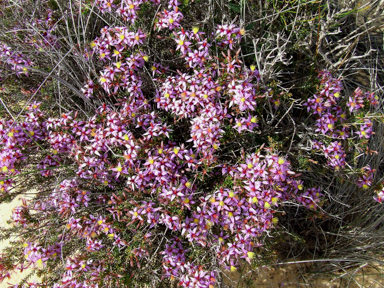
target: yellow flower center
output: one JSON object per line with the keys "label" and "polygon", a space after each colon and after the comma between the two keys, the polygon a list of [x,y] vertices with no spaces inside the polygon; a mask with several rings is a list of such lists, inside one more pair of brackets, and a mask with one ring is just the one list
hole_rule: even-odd
{"label": "yellow flower center", "polygon": [[312,203],[309,207],[310,209],[314,209],[314,205]]}
{"label": "yellow flower center", "polygon": [[302,190],[303,189],[303,185],[301,184],[299,184],[298,187],[299,190]]}
{"label": "yellow flower center", "polygon": [[43,264],[42,259],[40,259],[36,261],[36,264],[39,269],[43,268]]}

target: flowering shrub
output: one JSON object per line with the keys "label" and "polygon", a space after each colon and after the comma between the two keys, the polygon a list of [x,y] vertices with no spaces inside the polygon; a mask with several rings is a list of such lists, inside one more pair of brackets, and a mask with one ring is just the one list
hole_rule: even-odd
{"label": "flowering shrub", "polygon": [[[123,287],[153,281],[152,286],[164,281],[176,281],[181,287],[216,287],[222,278],[221,270],[236,271],[244,261],[254,263],[260,260],[255,252],[264,245],[263,235],[271,233],[286,206],[294,203],[315,215],[321,210],[323,190],[299,172],[300,168],[290,150],[295,137],[294,131],[290,147],[279,147],[270,136],[282,129],[285,116],[295,117],[287,103],[297,101],[271,84],[262,82],[261,74],[253,64],[249,65],[240,57],[246,29],[235,22],[205,27],[192,26],[184,21],[183,4],[173,0],[162,4],[158,1],[123,1],[99,0],[75,4],[79,15],[93,7],[99,17],[114,15],[120,19],[113,25],[102,27],[97,37],[76,52],[85,63],[93,63],[97,69],[83,77],[80,97],[76,88],[71,92],[83,101],[84,109],[43,109],[44,102],[33,100],[15,119],[11,114],[0,122],[1,155],[0,194],[4,199],[15,194],[16,185],[28,174],[35,174],[37,193],[14,210],[13,220],[20,234],[20,240],[14,248],[18,257],[10,263],[5,252],[1,259],[1,280],[12,270],[34,267],[42,277],[42,284],[51,287]],[[305,155],[305,160],[329,167],[330,171],[341,171],[354,161],[348,154],[354,149],[359,152],[373,135],[373,120],[382,116],[369,114],[369,108],[380,104],[375,95],[357,88],[352,96],[344,94],[341,82],[325,70],[320,72],[315,95],[307,95],[304,105],[298,104],[295,108],[307,107],[307,132],[302,128],[299,137],[307,136],[314,151]],[[51,1],[43,1],[45,19],[34,20],[34,25],[43,32],[38,42],[36,32],[24,36],[30,40],[25,45],[47,51],[59,51],[62,46],[59,39],[61,21],[52,9],[48,9]],[[5,72],[16,71],[16,77],[33,77],[35,62],[3,43],[0,56]],[[150,41],[166,41],[173,49],[175,61],[168,61],[150,52]],[[367,166],[357,176],[356,186],[366,189],[373,185],[374,170]],[[143,9],[164,9],[154,15],[152,32],[139,22]],[[34,287],[38,284],[24,283],[16,287]],[[96,109],[86,109],[87,103]],[[376,199],[382,201],[381,191]]]}

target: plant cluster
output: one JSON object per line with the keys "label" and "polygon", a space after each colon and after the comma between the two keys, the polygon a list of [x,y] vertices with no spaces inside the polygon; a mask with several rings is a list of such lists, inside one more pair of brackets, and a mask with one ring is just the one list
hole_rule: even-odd
{"label": "plant cluster", "polygon": [[[15,39],[24,39],[23,47],[35,47],[39,53],[49,55],[61,52],[71,41],[79,41],[60,61],[71,55],[70,61],[87,63],[83,73],[76,71],[66,79],[55,76],[54,69],[46,62],[1,43],[2,81],[28,81],[39,73],[47,76],[17,116],[11,112],[0,121],[0,196],[4,201],[22,193],[17,191],[18,183],[28,176],[37,193],[14,210],[13,217],[15,228],[3,233],[8,236],[17,229],[20,239],[0,257],[0,280],[5,280],[13,270],[33,267],[41,277],[42,284],[24,282],[13,287],[129,287],[149,282],[152,286],[175,282],[182,287],[215,287],[222,282],[222,270],[235,272],[245,261],[255,266],[260,259],[257,253],[290,206],[302,207],[310,216],[324,213],[324,187],[317,186],[310,171],[296,160],[297,154],[308,163],[313,163],[330,173],[354,173],[356,186],[366,190],[380,182],[374,182],[375,169],[367,166],[358,171],[354,168],[357,154],[362,153],[373,132],[374,122],[383,119],[381,114],[370,112],[381,103],[376,95],[357,88],[350,97],[343,89],[341,81],[322,69],[313,85],[316,94],[297,99],[272,82],[265,82],[262,73],[242,55],[247,32],[243,24],[236,20],[210,25],[191,25],[185,20],[190,3],[175,0],[167,1],[96,0],[78,2],[67,7],[59,1],[41,1],[40,19],[31,19],[29,33],[23,31],[21,23],[16,23]],[[85,42],[87,35],[79,33],[63,41],[60,35],[85,19],[96,21],[94,15],[104,20],[96,37]],[[51,111],[38,91],[42,87],[51,88],[62,84],[68,91],[67,100]],[[150,29],[146,28],[149,11],[156,10]],[[21,1],[5,1],[4,8],[13,3],[25,12]],[[77,77],[83,86],[77,89],[69,77]],[[298,110],[307,119],[296,123]],[[151,52],[152,44],[162,48],[156,54]],[[279,135],[290,120],[294,123],[289,129]],[[382,190],[375,199],[380,202],[384,198]],[[292,134],[289,142],[284,135],[287,131]],[[307,140],[308,147],[303,147],[301,138]],[[167,58],[170,47],[173,59]]]}

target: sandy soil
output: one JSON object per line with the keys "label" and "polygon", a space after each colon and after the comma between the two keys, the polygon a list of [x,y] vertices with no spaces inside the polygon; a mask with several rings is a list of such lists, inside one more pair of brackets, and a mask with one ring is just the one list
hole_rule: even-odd
{"label": "sandy soil", "polygon": [[[23,205],[22,204],[21,200],[21,196],[17,196],[11,203],[4,203],[0,205],[0,226],[7,228],[11,226],[5,222],[12,218],[12,212],[15,207]],[[11,279],[5,280],[1,283],[0,284],[0,288],[4,288],[9,287],[11,286],[7,283],[17,284],[33,270],[29,269],[26,269],[28,270],[25,270],[21,273],[17,272],[12,274]],[[5,241],[0,242],[0,252],[1,254],[1,250],[9,244],[9,240]],[[32,276],[34,277],[30,278],[30,282],[38,278],[36,276]]]}
{"label": "sandy soil", "polygon": [[311,274],[304,272],[311,266],[308,264],[293,264],[277,267],[279,268],[260,268],[254,271],[243,271],[243,273],[238,272],[226,274],[228,277],[225,282],[228,286],[232,284],[232,287],[245,288],[254,288],[258,287],[269,288],[279,288],[284,287],[295,288],[293,287],[302,288],[306,287],[321,288],[343,288],[348,287],[352,288],[365,287],[369,287],[373,288],[384,287],[384,273],[383,269],[379,267],[367,266],[356,269],[351,269],[337,275],[325,275],[323,272],[319,278],[316,274]]}

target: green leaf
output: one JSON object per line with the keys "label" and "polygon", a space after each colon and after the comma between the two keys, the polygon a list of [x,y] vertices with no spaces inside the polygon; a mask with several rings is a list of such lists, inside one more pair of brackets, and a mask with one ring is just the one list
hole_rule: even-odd
{"label": "green leaf", "polygon": [[249,30],[253,29],[253,28],[255,24],[255,22],[254,22],[252,23],[251,23],[244,28],[247,30]]}
{"label": "green leaf", "polygon": [[230,9],[235,12],[238,13],[240,13],[240,6],[236,4],[232,3],[228,3]]}

